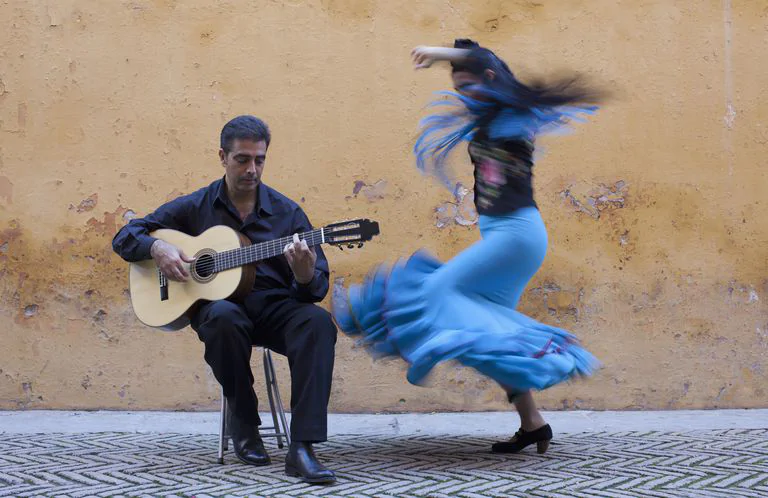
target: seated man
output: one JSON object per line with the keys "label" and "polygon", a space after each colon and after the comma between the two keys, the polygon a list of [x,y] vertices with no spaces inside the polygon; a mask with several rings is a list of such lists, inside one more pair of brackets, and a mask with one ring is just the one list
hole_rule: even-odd
{"label": "seated man", "polygon": [[[335,474],[319,463],[313,451],[312,443],[325,441],[327,436],[327,408],[331,388],[337,330],[329,313],[315,304],[324,298],[329,288],[329,267],[321,248],[309,248],[304,240],[287,245],[282,256],[259,262],[254,288],[240,305],[227,300],[205,303],[192,318],[191,325],[205,345],[205,359],[222,387],[232,415],[230,422],[234,451],[242,462],[254,465],[268,465],[270,460],[258,431],[260,421],[250,362],[252,345],[263,345],[288,357],[292,382],[291,397],[291,443],[285,462],[285,473],[313,483],[335,482]],[[113,240],[113,250],[128,262],[153,258],[166,278],[184,282],[189,276],[186,266],[192,259],[174,246],[149,235],[154,229],[169,228],[195,236],[215,225],[226,225],[244,234],[255,244],[312,230],[310,222],[298,204],[261,182],[271,132],[264,122],[252,116],[239,116],[227,123],[221,131],[219,156],[225,171],[224,177],[199,190],[166,203],[144,218],[134,219],[117,233]]]}

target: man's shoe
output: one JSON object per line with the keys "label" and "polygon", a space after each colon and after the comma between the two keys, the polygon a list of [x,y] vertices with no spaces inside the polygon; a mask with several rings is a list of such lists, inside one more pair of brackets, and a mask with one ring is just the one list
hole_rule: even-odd
{"label": "man's shoe", "polygon": [[304,482],[312,484],[330,484],[336,481],[335,473],[325,467],[317,460],[311,443],[297,441],[293,441],[290,445],[285,464],[285,474],[292,477],[301,477]]}
{"label": "man's shoe", "polygon": [[245,423],[230,411],[229,424],[229,430],[233,444],[234,452],[238,459],[244,463],[257,466],[263,466],[271,464],[271,460],[265,448],[256,426]]}

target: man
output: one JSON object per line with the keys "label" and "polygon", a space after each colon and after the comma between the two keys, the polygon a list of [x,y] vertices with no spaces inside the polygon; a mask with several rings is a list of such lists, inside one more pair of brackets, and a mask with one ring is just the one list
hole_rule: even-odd
{"label": "man", "polygon": [[[265,346],[288,357],[292,381],[291,400],[291,442],[285,463],[286,473],[312,483],[331,483],[336,475],[317,460],[311,444],[327,440],[327,409],[330,393],[337,331],[329,313],[315,304],[324,298],[329,288],[329,266],[321,248],[311,248],[294,236],[294,242],[286,247],[282,256],[264,261],[257,265],[256,284],[241,304],[225,300],[210,302],[202,306],[191,319],[191,325],[205,345],[205,359],[222,387],[232,415],[230,420],[234,450],[240,460],[251,465],[268,465],[270,460],[258,431],[258,402],[252,386],[254,379],[250,366],[252,346],[256,344]],[[219,156],[225,171],[224,177],[197,191],[168,202],[146,217],[133,220],[119,231],[113,239],[113,250],[128,262],[153,258],[166,278],[178,281],[189,279],[187,265],[192,259],[172,245],[148,235],[155,229],[168,228],[196,236],[214,225],[226,225],[244,234],[255,244],[311,230],[311,224],[303,211],[296,203],[261,182],[271,133],[264,122],[254,116],[239,116],[227,123],[221,131]]]}

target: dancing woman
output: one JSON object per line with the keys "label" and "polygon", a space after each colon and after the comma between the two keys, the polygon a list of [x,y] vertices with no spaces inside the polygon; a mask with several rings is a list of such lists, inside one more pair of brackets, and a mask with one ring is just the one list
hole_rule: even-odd
{"label": "dancing woman", "polygon": [[513,439],[492,445],[493,452],[514,453],[536,442],[539,453],[546,451],[553,432],[536,407],[530,390],[542,390],[578,376],[589,376],[598,366],[598,361],[567,331],[543,324],[515,311],[523,291],[543,262],[547,247],[547,232],[533,195],[532,174],[535,138],[594,112],[600,95],[572,77],[552,83],[523,84],[493,52],[468,39],[455,40],[454,48],[417,47],[412,54],[416,69],[427,68],[437,61],[449,61],[455,93],[446,93],[449,98],[436,101],[434,105],[448,106],[448,111],[425,118],[422,132],[414,148],[418,168],[439,178],[451,189],[454,185],[446,164],[449,154],[461,141],[468,141],[469,158],[474,166],[474,198],[479,217],[480,240],[444,264],[422,250],[391,268],[381,266],[374,270],[362,285],[354,285],[333,302],[334,317],[345,334],[361,337],[373,353],[380,356],[399,355],[409,363],[407,378],[412,384],[420,384],[437,363],[454,359],[499,382],[515,406],[522,422]]}

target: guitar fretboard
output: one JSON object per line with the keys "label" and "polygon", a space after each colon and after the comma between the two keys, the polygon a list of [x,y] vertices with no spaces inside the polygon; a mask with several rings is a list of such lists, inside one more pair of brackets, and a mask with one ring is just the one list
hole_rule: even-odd
{"label": "guitar fretboard", "polygon": [[[214,266],[214,272],[219,272],[256,262],[262,260],[271,258],[282,254],[286,246],[293,242],[293,236],[285,237],[265,242],[254,244],[244,247],[221,252],[216,255]],[[323,228],[319,228],[308,232],[298,234],[299,240],[305,240],[310,247],[322,244],[325,240]]]}

